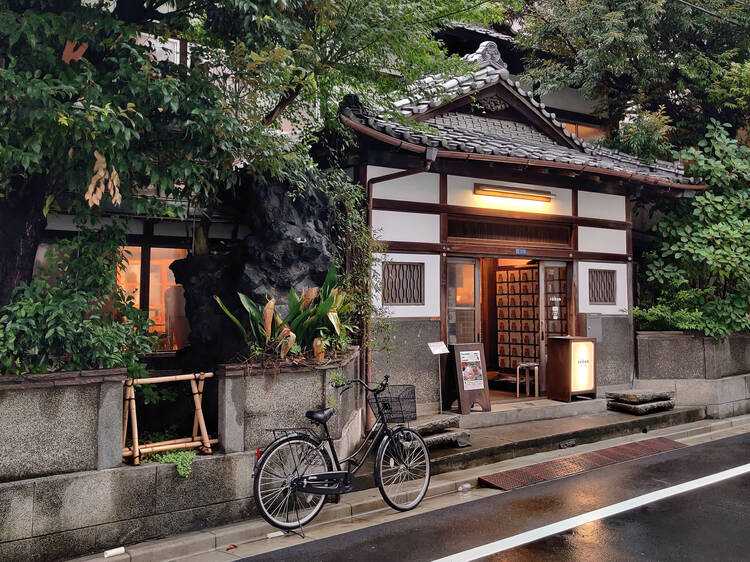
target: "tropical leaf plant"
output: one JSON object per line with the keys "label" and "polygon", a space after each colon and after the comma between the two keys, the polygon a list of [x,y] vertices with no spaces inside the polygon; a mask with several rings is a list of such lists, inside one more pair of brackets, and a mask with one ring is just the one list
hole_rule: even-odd
{"label": "tropical leaf plant", "polygon": [[291,288],[288,299],[288,311],[284,319],[278,314],[275,299],[269,299],[262,308],[245,294],[238,293],[240,302],[247,313],[247,318],[243,321],[237,318],[227,307],[217,295],[214,298],[222,310],[237,327],[245,343],[258,354],[278,355],[282,360],[291,354],[313,353],[317,361],[323,361],[326,348],[335,348],[343,350],[349,345],[350,335],[356,329],[348,323],[353,309],[353,301],[342,287],[338,285],[338,277],[335,267],[331,266],[321,287],[306,288],[300,296]]}

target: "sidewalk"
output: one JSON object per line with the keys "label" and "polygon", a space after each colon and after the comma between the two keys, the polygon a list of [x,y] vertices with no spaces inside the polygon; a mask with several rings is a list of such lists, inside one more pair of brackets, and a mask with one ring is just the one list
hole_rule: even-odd
{"label": "sidewalk", "polygon": [[[264,522],[257,520],[243,522],[143,543],[127,547],[125,554],[105,559],[101,556],[88,556],[77,561],[152,562],[169,560],[212,561],[228,561],[346,532],[410,516],[504,492],[476,487],[478,477],[489,473],[532,465],[541,462],[655,437],[666,437],[691,445],[750,431],[750,415],[721,420],[705,420],[641,433],[637,433],[563,449],[559,449],[441,474],[433,477],[427,496],[420,506],[411,512],[399,513],[385,507],[377,489],[364,490],[345,495],[340,503],[327,505],[312,525],[305,528],[305,539],[292,535],[284,535]],[[472,488],[467,492],[458,492],[458,487],[469,483]],[[561,420],[547,420],[559,423]]]}

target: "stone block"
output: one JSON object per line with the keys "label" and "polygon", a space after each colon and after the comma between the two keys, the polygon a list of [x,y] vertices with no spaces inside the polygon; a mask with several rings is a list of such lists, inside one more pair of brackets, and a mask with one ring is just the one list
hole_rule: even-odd
{"label": "stone block", "polygon": [[394,329],[388,336],[388,340],[377,346],[372,352],[371,374],[375,380],[380,380],[386,374],[390,374],[390,384],[415,384],[417,404],[431,403],[437,405],[440,398],[440,387],[438,357],[430,353],[427,342],[440,340],[440,322],[436,320],[422,319],[397,319],[393,321]]}
{"label": "stone block", "polygon": [[177,511],[127,520],[122,520],[97,526],[90,530],[91,534],[96,536],[96,549],[103,550],[147,540],[160,538],[205,528],[206,526],[221,525],[250,518],[256,515],[254,502],[251,498],[224,503],[219,503],[186,510]]}
{"label": "stone block", "polygon": [[190,477],[184,478],[178,475],[174,466],[170,464],[156,464],[156,498],[155,513],[162,513],[193,508],[199,506],[246,498],[252,496],[252,478],[253,456],[249,453],[234,453],[226,455],[197,456],[192,463]]}
{"label": "stone block", "polygon": [[669,410],[674,408],[675,404],[675,400],[663,400],[637,404],[628,403],[624,402],[610,401],[607,404],[607,408],[611,410],[621,411],[637,415],[642,415],[655,412]]}
{"label": "stone block", "polygon": [[37,536],[109,522],[141,517],[154,513],[154,507],[156,499],[156,477],[157,469],[155,465],[142,465],[142,466],[54,476],[36,479],[33,522],[33,535]]}
{"label": "stone block", "polygon": [[460,416],[458,415],[439,415],[425,421],[414,424],[412,426],[420,435],[425,436],[430,434],[444,431],[450,428],[455,428],[459,426]]}
{"label": "stone block", "polygon": [[91,552],[95,549],[95,536],[89,529],[77,529],[23,540],[0,543],[0,559],[4,562],[46,562],[79,556]]}
{"label": "stone block", "polygon": [[[597,366],[597,385],[607,385],[628,383],[633,379],[634,369],[634,356],[633,329],[629,317],[621,315],[602,315],[598,318],[601,323],[601,336],[597,344],[596,362]],[[590,333],[588,337],[595,337]]]}
{"label": "stone block", "polygon": [[97,470],[119,467],[122,463],[122,419],[123,397],[123,385],[119,382],[103,382],[99,388],[98,422],[97,427]]}
{"label": "stone block", "polygon": [[609,400],[632,404],[640,404],[657,401],[666,400],[670,400],[674,398],[674,392],[649,390],[632,390],[630,391],[616,391],[606,392],[605,396]]}
{"label": "stone block", "polygon": [[[32,537],[32,522],[34,491],[34,484],[29,480],[9,483],[0,484],[0,543],[4,541],[12,541]],[[4,559],[0,555],[0,560]]]}
{"label": "stone block", "polygon": [[220,444],[225,453],[244,451],[244,406],[246,402],[245,383],[242,377],[220,377],[218,381],[218,429]]}
{"label": "stone block", "polygon": [[95,384],[46,388],[34,388],[23,390],[0,390],[0,440],[3,444],[3,453],[0,457],[0,481],[20,480],[44,475],[96,469],[98,450],[97,440],[98,420],[99,385]]}
{"label": "stone block", "polygon": [[638,378],[643,379],[686,379],[705,378],[705,356],[702,336],[696,336],[679,332],[638,332],[637,336],[638,354]]}
{"label": "stone block", "polygon": [[735,334],[722,340],[715,340],[711,338],[705,338],[706,378],[717,378],[750,372],[750,334]]}

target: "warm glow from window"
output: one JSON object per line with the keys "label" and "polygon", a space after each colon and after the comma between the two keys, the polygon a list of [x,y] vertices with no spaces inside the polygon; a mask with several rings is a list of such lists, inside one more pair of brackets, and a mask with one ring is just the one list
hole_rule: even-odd
{"label": "warm glow from window", "polygon": [[594,389],[594,343],[589,341],[576,341],[571,343],[571,392],[580,392]]}
{"label": "warm glow from window", "polygon": [[[189,329],[185,313],[184,289],[175,280],[169,265],[173,262],[187,256],[187,250],[179,249],[151,247],[150,252],[148,279],[149,288],[148,299],[149,317],[153,323],[151,330],[165,335],[161,345],[162,349],[178,349],[187,345],[188,341]],[[142,285],[141,272],[143,258],[141,248],[137,246],[129,246],[125,248],[128,253],[128,266],[118,274],[118,282],[125,292],[134,298],[136,306],[141,306],[141,289]]]}
{"label": "warm glow from window", "polygon": [[474,264],[456,264],[456,306],[473,306],[475,297],[474,290]]}
{"label": "warm glow from window", "polygon": [[607,134],[605,129],[595,126],[572,123],[566,124],[566,129],[583,140],[590,141],[599,140],[607,138]]}

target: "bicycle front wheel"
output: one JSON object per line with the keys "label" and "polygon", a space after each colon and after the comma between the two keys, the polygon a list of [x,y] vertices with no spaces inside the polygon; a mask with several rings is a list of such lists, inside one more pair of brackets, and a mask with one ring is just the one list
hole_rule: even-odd
{"label": "bicycle front wheel", "polygon": [[376,483],[384,500],[393,508],[400,511],[408,511],[417,506],[423,499],[428,489],[430,478],[430,461],[427,447],[423,439],[416,431],[406,428],[398,428],[390,436],[386,435],[379,446],[375,466],[375,477]]}
{"label": "bicycle front wheel", "polygon": [[307,475],[331,471],[332,463],[329,455],[323,447],[306,435],[293,435],[274,442],[259,461],[254,484],[254,497],[259,512],[266,521],[275,527],[286,530],[298,528],[312,520],[322,508],[325,502],[325,495],[299,492],[292,489],[291,484],[294,479]]}

